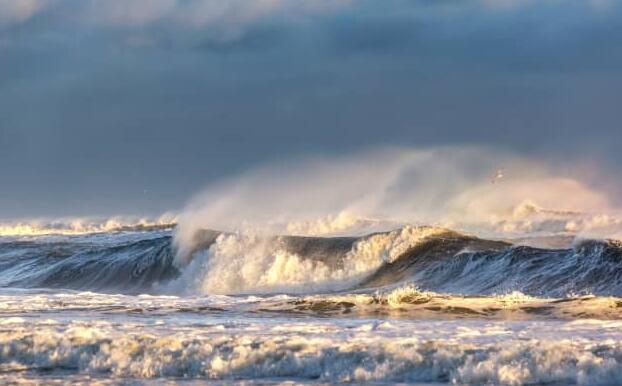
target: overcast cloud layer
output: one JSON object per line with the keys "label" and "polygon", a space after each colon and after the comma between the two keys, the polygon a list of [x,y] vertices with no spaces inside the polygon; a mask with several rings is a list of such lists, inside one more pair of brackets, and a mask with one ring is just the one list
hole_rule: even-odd
{"label": "overcast cloud layer", "polygon": [[611,181],[622,178],[618,165],[622,162],[622,2],[601,0],[586,1],[470,0],[461,1],[365,0],[0,0],[0,217],[130,214],[153,214],[181,207],[187,198],[203,186],[265,162],[287,163],[291,158],[353,152],[383,146],[423,147],[445,145],[476,144],[548,159],[572,169],[575,160],[587,160],[608,170]]}

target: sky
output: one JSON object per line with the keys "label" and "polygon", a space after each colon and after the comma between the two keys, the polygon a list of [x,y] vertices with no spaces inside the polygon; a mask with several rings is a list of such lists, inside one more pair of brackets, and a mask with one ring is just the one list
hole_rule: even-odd
{"label": "sky", "polygon": [[129,214],[149,215],[179,208],[199,189],[266,163],[285,165],[295,158],[333,156],[386,146],[419,147],[475,145],[546,159],[571,169],[576,162],[597,164],[612,181],[622,177],[622,44],[622,1],[519,0],[0,0],[0,218]]}

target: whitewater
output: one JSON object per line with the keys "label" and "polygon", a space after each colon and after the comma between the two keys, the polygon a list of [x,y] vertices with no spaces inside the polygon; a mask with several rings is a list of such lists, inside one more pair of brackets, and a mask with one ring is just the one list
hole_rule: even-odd
{"label": "whitewater", "polygon": [[[194,197],[181,212],[156,218],[62,219],[7,221],[0,224],[0,380],[8,384],[324,384],[343,382],[373,384],[616,385],[622,383],[622,216],[604,195],[588,185],[522,160],[503,158],[513,180],[491,182],[480,151],[447,149],[429,152],[393,151],[361,156],[262,168],[209,187]],[[485,158],[495,165],[501,161],[489,153]],[[439,181],[439,174],[456,177]]]}

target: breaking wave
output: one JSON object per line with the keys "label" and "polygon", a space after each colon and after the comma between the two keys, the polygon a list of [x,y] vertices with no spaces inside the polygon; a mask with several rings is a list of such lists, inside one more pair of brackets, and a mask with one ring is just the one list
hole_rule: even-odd
{"label": "breaking wave", "polygon": [[193,253],[184,257],[175,252],[170,231],[132,232],[116,234],[106,238],[93,236],[79,238],[14,240],[0,241],[0,287],[61,288],[129,293],[141,292],[199,294],[271,294],[275,293],[306,294],[346,291],[373,291],[377,289],[411,283],[424,290],[465,295],[494,295],[518,291],[531,296],[560,297],[585,294],[620,296],[622,292],[622,243],[612,240],[582,240],[568,248],[548,249],[513,244],[507,241],[487,240],[438,227],[406,226],[396,230],[355,237],[266,236],[253,234],[204,231],[196,234]]}

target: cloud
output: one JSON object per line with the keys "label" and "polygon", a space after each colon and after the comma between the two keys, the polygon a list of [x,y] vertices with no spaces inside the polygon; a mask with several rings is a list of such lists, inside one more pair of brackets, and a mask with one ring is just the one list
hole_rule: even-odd
{"label": "cloud", "polygon": [[[207,27],[212,29],[213,33],[217,34],[218,39],[227,42],[234,41],[243,37],[246,30],[250,25],[276,15],[282,15],[288,18],[298,17],[326,12],[335,9],[335,5],[327,6],[328,2],[323,1],[315,2],[303,0],[294,2],[286,0],[256,0],[251,2],[243,0],[222,1],[216,0],[194,0],[179,6],[169,17],[169,21],[180,27],[198,29]],[[338,1],[334,4],[346,4],[350,1]],[[327,5],[322,8],[322,4]]]}
{"label": "cloud", "polygon": [[5,25],[9,25],[26,21],[47,8],[52,2],[44,0],[0,0],[0,26]]}
{"label": "cloud", "polygon": [[147,1],[141,0],[94,0],[96,1],[86,2],[82,11],[82,20],[116,26],[120,25],[125,26],[129,26],[142,25],[159,20],[166,17],[176,10],[179,4],[177,0],[151,0]]}
{"label": "cloud", "polygon": [[[613,4],[609,12],[586,12],[591,6],[562,0],[491,11],[479,0],[375,1],[237,0],[208,1],[190,0],[50,0],[43,2],[0,0],[0,13],[4,23],[0,29],[0,171],[4,178],[0,207],[4,215],[149,213],[177,206],[203,181],[221,179],[252,165],[297,154],[342,154],[379,145],[423,146],[466,143],[491,145],[560,160],[574,154],[612,165],[617,179],[620,154],[619,108],[615,102],[622,98],[620,6]],[[151,191],[148,201],[142,193],[147,185]]]}
{"label": "cloud", "polygon": [[19,31],[22,39],[30,33],[36,35],[44,29],[48,33],[51,27],[56,33],[71,29],[72,37],[76,29],[87,28],[93,33],[120,32],[125,35],[120,41],[136,42],[136,30],[147,37],[139,37],[144,40],[159,39],[169,42],[182,42],[187,45],[196,45],[197,35],[204,39],[229,43],[244,39],[246,33],[257,24],[271,20],[280,23],[299,21],[312,16],[330,14],[350,5],[355,0],[249,0],[94,0],[86,1],[64,0],[0,0],[0,26],[11,26],[26,22],[34,16],[44,14],[47,18],[45,23],[37,23]]}
{"label": "cloud", "polygon": [[[90,32],[121,31],[125,36],[119,40],[124,41],[138,29],[141,34],[169,42],[181,42],[187,45],[196,45],[197,35],[208,40],[229,43],[244,39],[247,33],[262,23],[278,24],[299,23],[317,16],[326,16],[340,14],[348,19],[351,30],[361,23],[362,31],[354,31],[344,38],[357,47],[366,50],[379,46],[383,49],[387,46],[403,46],[402,37],[408,37],[409,24],[426,21],[450,31],[457,19],[468,18],[473,29],[480,20],[487,24],[489,14],[508,15],[521,12],[526,8],[545,7],[532,0],[474,0],[461,2],[447,1],[415,1],[411,2],[389,1],[382,7],[363,0],[129,0],[93,0],[87,1],[65,0],[0,0],[0,26],[23,23],[38,15],[45,14],[47,23],[38,23],[20,31],[21,39],[30,32],[70,30],[73,35],[76,28],[88,27]],[[592,0],[582,5],[573,4],[567,0],[555,0],[554,5],[584,10],[589,9],[596,11],[614,7],[608,0]],[[551,28],[548,17],[543,24],[547,29]],[[349,10],[356,12],[343,12]]]}

